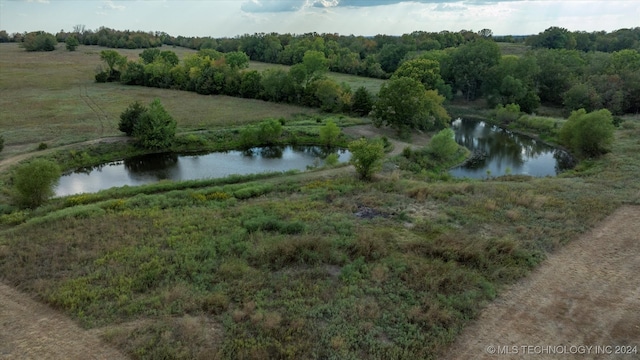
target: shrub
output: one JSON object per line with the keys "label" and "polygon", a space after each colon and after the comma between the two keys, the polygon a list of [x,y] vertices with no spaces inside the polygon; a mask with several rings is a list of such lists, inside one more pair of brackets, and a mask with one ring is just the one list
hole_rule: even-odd
{"label": "shrub", "polygon": [[504,106],[502,105],[497,105],[495,112],[496,120],[500,123],[506,125],[517,120],[521,115],[520,106],[517,104],[508,104]]}
{"label": "shrub", "polygon": [[149,110],[137,101],[133,102],[135,103],[130,104],[128,108],[123,111],[120,116],[120,121],[118,125],[118,129],[123,132],[128,136],[132,136],[136,125],[140,120],[141,116]]}
{"label": "shrub", "polygon": [[69,51],[75,51],[79,45],[79,43],[78,39],[74,36],[73,35],[68,37],[65,40],[66,49]]}
{"label": "shrub", "polygon": [[382,160],[384,156],[384,144],[378,139],[370,140],[362,138],[349,143],[349,149],[352,154],[350,162],[356,169],[356,171],[360,178],[365,180],[369,180],[375,172],[381,169],[382,165]]}
{"label": "shrub", "polygon": [[38,207],[54,194],[54,186],[58,183],[61,171],[57,164],[47,160],[42,159],[38,159],[17,168],[14,178],[15,187],[17,191],[17,200],[22,205],[33,208]]}
{"label": "shrub", "polygon": [[274,119],[270,119],[259,124],[258,140],[264,145],[269,145],[275,143],[282,134],[282,125],[280,121]]}
{"label": "shrub", "polygon": [[337,140],[340,135],[341,131],[340,129],[333,120],[328,120],[326,124],[322,127],[321,127],[319,131],[320,135],[320,140],[322,144],[328,147],[334,146]]}
{"label": "shrub", "polygon": [[568,120],[560,130],[559,137],[560,141],[578,155],[589,157],[599,156],[609,151],[609,148],[613,141],[615,128],[612,115],[607,109],[600,110],[588,113],[583,109],[572,112]]}
{"label": "shrub", "polygon": [[28,51],[54,51],[57,43],[55,36],[49,33],[40,31],[26,34],[23,41],[22,46],[24,48]]}
{"label": "shrub", "polygon": [[142,113],[139,119],[133,129],[133,134],[144,148],[153,149],[158,149],[167,148],[172,145],[175,135],[177,123],[163,107],[157,98],[150,105],[148,111]]}
{"label": "shrub", "polygon": [[440,160],[447,160],[453,157],[457,153],[458,149],[458,145],[454,139],[454,133],[452,129],[446,128],[437,133],[431,140],[428,146],[428,150],[433,157]]}

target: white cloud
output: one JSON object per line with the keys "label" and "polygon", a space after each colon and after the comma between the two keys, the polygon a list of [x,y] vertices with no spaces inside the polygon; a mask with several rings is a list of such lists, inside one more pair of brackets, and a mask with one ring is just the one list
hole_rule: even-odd
{"label": "white cloud", "polygon": [[112,10],[121,11],[125,9],[126,7],[123,5],[116,5],[113,1],[109,0],[106,0],[101,8],[105,10]]}

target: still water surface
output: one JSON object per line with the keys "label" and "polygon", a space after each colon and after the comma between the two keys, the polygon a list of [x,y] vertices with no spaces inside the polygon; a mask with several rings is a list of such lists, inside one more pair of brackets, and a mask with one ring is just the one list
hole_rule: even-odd
{"label": "still water surface", "polygon": [[[238,151],[218,152],[196,155],[192,154],[184,155],[173,153],[154,154],[135,157],[68,174],[62,176],[55,192],[56,196],[63,196],[82,193],[90,193],[114,187],[143,185],[164,180],[172,180],[176,181],[212,178],[220,178],[235,174],[243,175],[267,172],[279,172],[291,170],[305,170],[309,166],[315,166],[324,164],[322,160],[326,155],[320,147],[288,147],[270,147],[254,148],[247,151]],[[345,162],[349,160],[350,154],[346,149],[338,151],[339,162]]]}
{"label": "still water surface", "polygon": [[478,121],[462,119],[457,119],[451,124],[455,134],[455,139],[457,143],[466,147],[474,153],[475,161],[471,161],[450,171],[454,177],[484,178],[512,174],[528,175],[537,177],[554,176],[565,170],[570,169],[574,164],[572,157],[566,151],[558,149],[526,136],[520,135],[504,129]]}

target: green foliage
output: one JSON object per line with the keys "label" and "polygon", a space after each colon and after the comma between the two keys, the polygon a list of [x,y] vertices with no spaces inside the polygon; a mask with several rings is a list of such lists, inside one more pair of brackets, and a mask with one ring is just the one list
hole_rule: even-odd
{"label": "green foliage", "polygon": [[0,152],[2,152],[4,148],[4,144],[5,140],[3,135],[0,134]]}
{"label": "green foliage", "polygon": [[495,111],[495,115],[496,119],[499,123],[503,125],[507,125],[517,120],[522,115],[520,110],[520,106],[516,104],[509,104],[503,105],[501,104],[496,107]]}
{"label": "green foliage", "polygon": [[159,99],[155,99],[149,106],[148,111],[142,112],[138,120],[134,125],[132,134],[136,137],[142,147],[149,149],[164,149],[170,147],[174,140],[177,124],[176,122],[161,104]]}
{"label": "green foliage", "polygon": [[67,50],[70,51],[75,51],[79,45],[79,42],[76,36],[72,35],[70,36],[68,36],[65,40],[65,45]]}
{"label": "green foliage", "polygon": [[57,41],[54,35],[41,31],[33,32],[26,34],[21,45],[26,51],[54,51]]}
{"label": "green foliage", "polygon": [[338,83],[331,79],[321,79],[314,82],[312,88],[316,88],[314,94],[319,104],[320,110],[328,112],[338,112],[348,107],[348,97]]}
{"label": "green foliage", "polygon": [[325,125],[320,128],[319,133],[321,143],[329,148],[335,145],[341,133],[341,129],[337,125],[332,119],[329,119]]}
{"label": "green foliage", "polygon": [[609,151],[614,139],[615,126],[613,124],[613,118],[611,113],[605,109],[587,113],[585,109],[581,109],[573,112],[567,121],[560,130],[559,134],[559,138],[561,142],[575,153],[584,157],[596,157]]}
{"label": "green foliage", "polygon": [[450,119],[442,104],[445,99],[433,90],[425,90],[423,84],[414,79],[407,77],[400,77],[390,80],[382,86],[373,110],[374,122],[376,126],[386,125],[396,129],[399,135],[408,135],[412,129],[428,130],[444,128]]}
{"label": "green foliage", "polygon": [[276,143],[282,133],[282,124],[276,119],[271,119],[266,121],[261,122],[258,127],[258,140],[261,144],[266,145],[270,145]]}
{"label": "green foliage", "polygon": [[319,51],[311,50],[307,50],[304,54],[302,62],[306,71],[307,77],[307,81],[309,82],[322,77],[328,70],[328,63],[324,53]]}
{"label": "green foliage", "polygon": [[446,161],[450,159],[455,156],[458,151],[459,146],[456,142],[454,138],[454,132],[451,128],[447,128],[440,131],[435,135],[431,139],[428,145],[429,152],[431,153],[433,157],[441,161]]}
{"label": "green foliage", "polygon": [[350,143],[348,148],[352,155],[350,161],[350,163],[354,166],[359,177],[364,180],[370,180],[373,174],[381,169],[384,156],[384,146],[381,140],[377,139],[370,140],[365,138],[361,138]]}
{"label": "green foliage", "polygon": [[139,122],[143,114],[144,114],[149,110],[143,105],[137,101],[133,102],[135,103],[130,104],[128,108],[123,111],[120,116],[120,120],[118,125],[118,129],[122,132],[126,133],[127,136],[132,136],[137,123]]}
{"label": "green foliage", "polygon": [[509,125],[516,129],[535,133],[542,136],[549,137],[553,138],[557,133],[559,129],[559,124],[558,120],[552,118],[535,116],[527,115],[522,115],[514,122]]}
{"label": "green foliage", "polygon": [[244,52],[237,51],[233,52],[227,53],[224,56],[226,63],[233,69],[244,69],[248,68],[249,64],[249,58]]}
{"label": "green foliage", "polygon": [[105,62],[108,67],[108,70],[99,72],[96,76],[96,82],[105,82],[118,81],[120,80],[121,70],[127,63],[127,57],[120,55],[116,50],[103,50],[100,54],[101,60]]}
{"label": "green foliage", "polygon": [[365,87],[361,86],[355,92],[352,99],[351,111],[356,114],[360,116],[366,116],[370,113],[373,108],[373,97],[369,91]]}
{"label": "green foliage", "polygon": [[441,76],[440,65],[437,61],[421,58],[407,61],[401,64],[399,68],[394,73],[393,78],[402,77],[409,77],[421,82],[427,90],[436,90],[446,98],[451,99],[453,95],[450,86],[445,84]]}
{"label": "green foliage", "polygon": [[499,63],[501,54],[498,46],[494,41],[486,40],[477,40],[457,48],[453,53],[450,68],[451,74],[454,80],[454,90],[461,90],[467,100],[473,100],[482,95],[482,87],[483,83],[488,77],[489,69]]}
{"label": "green foliage", "polygon": [[50,161],[42,159],[36,159],[18,168],[14,176],[14,181],[18,203],[26,207],[35,208],[41,205],[54,194],[54,188],[57,184],[61,175],[61,171],[58,165]]}

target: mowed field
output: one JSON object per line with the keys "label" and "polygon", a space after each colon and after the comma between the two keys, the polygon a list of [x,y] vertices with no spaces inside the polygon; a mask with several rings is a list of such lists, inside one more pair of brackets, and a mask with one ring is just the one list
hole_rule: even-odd
{"label": "mowed field", "polygon": [[[65,51],[64,44],[59,44],[54,52],[27,52],[14,43],[2,43],[0,47],[0,133],[5,137],[5,148],[0,157],[5,157],[34,150],[42,142],[52,147],[99,138],[123,135],[117,128],[120,114],[131,103],[137,100],[148,105],[154,98],[159,98],[166,109],[178,121],[178,132],[198,129],[247,124],[271,117],[288,118],[300,114],[316,114],[317,110],[303,107],[224,96],[205,96],[189,92],[133,86],[127,86],[116,83],[100,84],[95,82],[94,77],[97,67],[104,66],[99,54],[104,48],[93,46],[81,46],[74,52]],[[142,50],[127,50],[119,49],[120,53],[134,60]],[[184,48],[169,48],[181,57],[194,51]]]}

